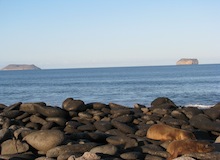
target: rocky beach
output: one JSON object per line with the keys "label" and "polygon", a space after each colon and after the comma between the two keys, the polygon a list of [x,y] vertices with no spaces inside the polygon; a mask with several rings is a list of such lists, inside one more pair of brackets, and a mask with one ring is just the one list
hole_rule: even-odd
{"label": "rocky beach", "polygon": [[220,160],[220,103],[217,104],[210,108],[205,109],[201,109],[194,107],[189,107],[177,106],[171,99],[164,97],[160,97],[152,101],[151,106],[146,106],[139,104],[135,104],[133,108],[128,107],[113,103],[105,104],[97,102],[85,104],[82,100],[77,100],[72,98],[68,98],[62,102],[62,106],[48,106],[45,102],[27,103],[18,102],[9,106],[0,103],[0,122],[1,128],[0,132],[1,152],[0,159],[5,160],[57,160],[153,160],[164,160],[168,158],[168,154],[167,150],[168,142],[154,140],[146,138],[147,130],[153,125],[162,123],[177,128],[192,132],[198,141],[205,141],[210,143],[214,148],[213,152],[205,153],[195,153],[185,154],[175,160]]}

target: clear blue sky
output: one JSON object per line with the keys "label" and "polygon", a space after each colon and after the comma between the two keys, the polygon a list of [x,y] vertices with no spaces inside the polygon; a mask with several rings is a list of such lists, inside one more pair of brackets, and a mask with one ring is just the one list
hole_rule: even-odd
{"label": "clear blue sky", "polygon": [[220,0],[0,0],[0,68],[12,63],[21,64],[35,64],[42,68],[66,68],[89,67],[130,66],[165,65],[173,65],[181,58],[198,58],[201,64],[216,63],[220,63]]}

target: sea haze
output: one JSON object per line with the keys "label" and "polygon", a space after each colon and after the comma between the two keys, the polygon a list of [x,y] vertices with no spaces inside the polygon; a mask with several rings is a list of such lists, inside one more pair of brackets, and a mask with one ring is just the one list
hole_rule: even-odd
{"label": "sea haze", "polygon": [[16,71],[0,71],[0,103],[8,105],[18,102],[34,102],[43,101],[52,106],[61,106],[64,100],[69,97],[82,100],[86,103],[94,102],[111,103],[109,102],[117,103],[131,107],[136,103],[143,104],[147,106],[157,97],[168,97],[180,106],[188,106],[190,105],[204,107],[208,107],[220,102],[220,64],[213,64],[209,65],[165,66],[128,67],[102,68],[69,69],[34,70]]}

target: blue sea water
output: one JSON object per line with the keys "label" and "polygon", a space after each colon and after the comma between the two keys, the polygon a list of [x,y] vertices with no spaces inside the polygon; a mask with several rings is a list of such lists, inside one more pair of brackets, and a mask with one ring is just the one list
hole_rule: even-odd
{"label": "blue sea water", "polygon": [[66,98],[71,97],[82,100],[86,103],[95,102],[109,103],[112,102],[131,107],[136,103],[142,104],[148,106],[156,97],[169,97],[176,104],[180,106],[187,106],[191,105],[196,106],[211,106],[219,102],[220,102],[220,64],[207,64],[207,65],[159,66],[133,67],[97,68],[69,69],[32,70],[16,71],[0,71],[0,103],[8,105],[18,102],[34,102],[43,101],[52,106],[61,106],[62,103]]}

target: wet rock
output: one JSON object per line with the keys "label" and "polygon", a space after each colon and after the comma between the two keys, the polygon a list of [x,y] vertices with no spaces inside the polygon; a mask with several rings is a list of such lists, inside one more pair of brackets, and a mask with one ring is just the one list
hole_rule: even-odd
{"label": "wet rock", "polygon": [[5,155],[12,154],[22,153],[28,151],[29,147],[30,146],[26,143],[22,142],[19,140],[8,140],[4,141],[1,145],[1,155]]}
{"label": "wet rock", "polygon": [[117,147],[113,146],[115,145],[106,144],[108,145],[103,145],[95,147],[90,150],[91,153],[100,153],[110,155],[115,155],[116,154],[118,150]]}
{"label": "wet rock", "polygon": [[69,103],[70,102],[74,99],[72,98],[67,98],[63,101],[62,106],[62,108],[66,109],[64,108],[68,107]]}
{"label": "wet rock", "polygon": [[27,141],[28,145],[29,144],[36,149],[40,151],[47,151],[52,148],[58,146],[56,145],[60,145],[64,140],[64,136],[63,132],[62,132],[58,130],[40,130],[31,133],[26,136],[25,136],[23,140]]}
{"label": "wet rock", "polygon": [[81,100],[76,100],[72,99],[74,100],[68,100],[68,104],[67,102],[64,106],[63,104],[63,109],[65,109],[67,111],[85,111],[86,110],[86,106],[84,102]]}

